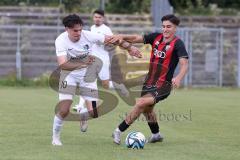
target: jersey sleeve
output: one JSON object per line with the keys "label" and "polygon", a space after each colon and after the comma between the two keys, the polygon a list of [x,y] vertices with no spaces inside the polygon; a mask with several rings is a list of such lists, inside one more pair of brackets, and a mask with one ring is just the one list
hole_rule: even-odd
{"label": "jersey sleeve", "polygon": [[143,35],[143,38],[144,44],[151,44],[152,45],[155,39],[159,34],[160,33],[149,33],[151,34],[147,34]]}
{"label": "jersey sleeve", "polygon": [[180,39],[179,38],[175,44],[175,50],[178,57],[179,58],[184,58],[188,59],[188,54],[185,47],[184,42]]}
{"label": "jersey sleeve", "polygon": [[64,44],[61,40],[57,38],[55,41],[55,43],[56,55],[59,56],[67,55],[67,50]]}

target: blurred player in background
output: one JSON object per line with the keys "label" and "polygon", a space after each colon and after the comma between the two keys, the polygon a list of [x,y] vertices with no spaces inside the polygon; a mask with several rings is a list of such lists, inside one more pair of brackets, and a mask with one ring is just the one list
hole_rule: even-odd
{"label": "blurred player in background", "polygon": [[[184,42],[175,35],[178,24],[179,26],[180,20],[176,16],[172,15],[167,15],[161,18],[162,24],[162,33],[153,33],[146,35],[116,35],[112,40],[112,42],[117,42],[121,43],[122,39],[123,40],[134,43],[152,44],[152,49],[149,70],[142,89],[141,97],[137,99],[134,107],[129,113],[123,122],[114,130],[113,135],[113,140],[116,144],[120,144],[121,137],[121,133],[123,132],[143,113],[147,120],[152,134],[148,141],[149,143],[160,142],[163,140],[163,136],[160,133],[156,115],[153,110],[155,104],[169,96],[172,86],[178,88],[180,85],[181,81],[187,72],[188,66],[188,54],[185,48]],[[180,69],[178,74],[174,77],[173,76],[176,67],[179,62],[180,66]]]}
{"label": "blurred player in background", "polygon": [[[102,44],[98,43],[99,44],[94,44],[92,47],[92,55],[96,56],[98,58],[103,62],[103,65],[99,73],[98,72],[98,76],[102,83],[103,88],[108,89],[114,89],[119,90],[122,95],[124,96],[128,96],[129,92],[128,91],[125,87],[124,84],[119,84],[114,82],[110,80],[111,78],[110,72],[111,73],[110,69],[111,61],[109,53],[106,49],[107,45]],[[91,26],[91,32],[109,36],[113,35],[113,34],[110,28],[104,24],[105,18],[105,14],[103,10],[95,10],[93,13],[93,19],[94,25]],[[85,101],[83,97],[81,95],[80,97],[79,104],[72,108],[76,111],[79,112],[82,110],[84,110]]]}
{"label": "blurred player in background", "polygon": [[[95,62],[94,58],[90,56],[91,48],[93,44],[101,44],[109,42],[111,39],[111,37],[101,34],[93,33],[89,31],[83,30],[83,23],[81,19],[78,15],[74,14],[66,16],[63,20],[63,24],[65,27],[65,31],[59,35],[55,41],[56,52],[58,64],[61,70],[59,82],[59,102],[56,107],[58,109],[55,114],[53,122],[53,126],[52,145],[57,146],[61,146],[62,144],[60,140],[60,134],[64,119],[68,116],[71,105],[73,101],[73,96],[75,95],[77,86],[79,87],[82,95],[86,101],[87,111],[85,115],[84,120],[80,121],[81,128],[83,131],[86,127],[85,123],[89,116],[96,118],[98,117],[97,105],[98,97],[97,85],[96,80],[97,70],[93,68],[94,70],[86,71],[90,68],[95,65],[94,62]],[[130,55],[138,57],[141,57],[140,51],[129,43],[125,42],[118,45],[127,50]]]}

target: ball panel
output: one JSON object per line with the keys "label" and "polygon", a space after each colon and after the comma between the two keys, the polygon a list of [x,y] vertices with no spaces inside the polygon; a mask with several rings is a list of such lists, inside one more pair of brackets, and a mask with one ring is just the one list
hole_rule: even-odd
{"label": "ball panel", "polygon": [[140,132],[130,132],[127,136],[125,142],[125,143],[128,148],[139,149],[143,149],[146,141],[145,136]]}

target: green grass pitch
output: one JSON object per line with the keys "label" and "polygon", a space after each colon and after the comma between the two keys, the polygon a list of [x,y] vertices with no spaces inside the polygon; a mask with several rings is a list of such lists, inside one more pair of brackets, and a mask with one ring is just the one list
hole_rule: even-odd
{"label": "green grass pitch", "polygon": [[[117,107],[111,112],[97,119],[90,121],[87,133],[81,133],[78,122],[65,122],[62,133],[62,141],[64,145],[61,147],[52,147],[51,142],[52,123],[54,112],[54,108],[58,100],[57,93],[48,88],[22,88],[0,87],[0,160],[92,160],[96,159],[111,160],[139,160],[143,159],[158,160],[177,160],[181,159],[188,160],[231,160],[240,158],[240,90],[234,89],[185,89],[174,91],[168,99],[156,105],[155,109],[158,115],[160,122],[160,128],[165,138],[163,143],[150,144],[146,144],[144,150],[137,150],[129,149],[124,146],[124,141],[127,134],[131,131],[141,131],[147,138],[150,134],[150,131],[145,121],[140,118],[137,122],[132,125],[122,136],[122,145],[118,146],[112,142],[111,133],[122,120],[126,112],[132,108],[121,100]],[[174,120],[171,115],[175,116]]]}

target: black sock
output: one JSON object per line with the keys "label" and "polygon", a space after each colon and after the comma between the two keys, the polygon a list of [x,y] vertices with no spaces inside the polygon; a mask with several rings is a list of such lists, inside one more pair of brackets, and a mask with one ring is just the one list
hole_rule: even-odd
{"label": "black sock", "polygon": [[125,121],[124,119],[123,121],[118,127],[121,132],[123,132],[131,125],[128,125]]}
{"label": "black sock", "polygon": [[93,118],[97,118],[98,116],[97,106],[96,101],[92,101],[93,114]]}
{"label": "black sock", "polygon": [[159,132],[159,127],[157,122],[148,122],[148,124],[152,133],[155,134]]}

